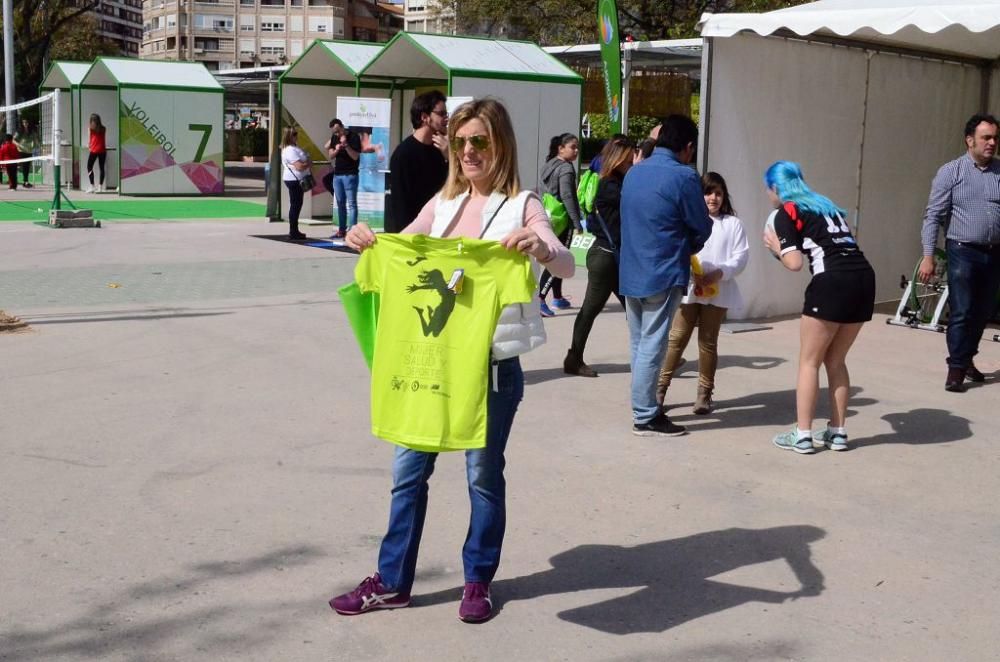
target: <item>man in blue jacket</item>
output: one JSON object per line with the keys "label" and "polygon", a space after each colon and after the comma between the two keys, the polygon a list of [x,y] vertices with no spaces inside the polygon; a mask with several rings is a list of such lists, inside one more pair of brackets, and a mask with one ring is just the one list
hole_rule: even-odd
{"label": "man in blue jacket", "polygon": [[661,123],[652,155],[629,170],[624,180],[621,198],[620,292],[625,298],[630,337],[632,384],[633,433],[639,436],[673,436],[683,434],[686,428],[671,423],[656,400],[656,384],[666,347],[673,316],[688,285],[691,255],[697,253],[708,239],[712,228],[697,172],[689,166],[695,156],[698,134],[697,125],[687,116],[670,115]]}

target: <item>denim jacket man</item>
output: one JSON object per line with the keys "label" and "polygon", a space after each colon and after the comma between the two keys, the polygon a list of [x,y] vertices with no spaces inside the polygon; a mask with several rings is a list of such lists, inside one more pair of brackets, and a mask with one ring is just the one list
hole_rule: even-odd
{"label": "denim jacket man", "polygon": [[710,236],[712,225],[696,171],[688,166],[694,158],[697,139],[697,127],[691,119],[680,115],[671,115],[664,120],[655,136],[658,143],[651,156],[630,169],[624,180],[621,199],[622,237],[620,265],[620,292],[625,297],[630,335],[632,380],[633,433],[640,436],[678,435],[684,433],[684,428],[670,422],[656,402],[656,383],[674,313],[686,289],[690,275],[690,257],[699,251]]}

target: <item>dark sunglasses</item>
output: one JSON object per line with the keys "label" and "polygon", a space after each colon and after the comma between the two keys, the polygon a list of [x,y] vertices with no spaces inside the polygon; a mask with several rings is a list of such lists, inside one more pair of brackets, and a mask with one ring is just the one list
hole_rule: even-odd
{"label": "dark sunglasses", "polygon": [[449,114],[447,110],[442,111],[436,110],[432,110],[431,113],[437,115],[441,117],[448,117]]}
{"label": "dark sunglasses", "polygon": [[489,150],[491,145],[489,137],[485,135],[473,135],[467,137],[457,136],[453,137],[450,142],[451,147],[454,152],[458,153],[463,151],[467,142],[476,150],[481,152]]}

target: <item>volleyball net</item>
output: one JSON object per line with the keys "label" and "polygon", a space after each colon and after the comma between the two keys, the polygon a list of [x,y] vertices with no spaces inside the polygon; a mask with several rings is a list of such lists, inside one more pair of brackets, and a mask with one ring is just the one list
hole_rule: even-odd
{"label": "volleyball net", "polygon": [[41,187],[53,191],[52,209],[60,209],[62,200],[73,206],[63,191],[63,186],[69,182],[64,179],[71,174],[72,150],[70,136],[64,134],[61,126],[69,124],[69,110],[61,107],[60,90],[54,91],[34,99],[7,106],[0,106],[0,173],[3,186],[9,189]]}

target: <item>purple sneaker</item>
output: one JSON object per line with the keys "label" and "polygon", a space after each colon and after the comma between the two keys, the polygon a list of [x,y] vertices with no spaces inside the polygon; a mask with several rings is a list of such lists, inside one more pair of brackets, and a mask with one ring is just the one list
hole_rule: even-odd
{"label": "purple sneaker", "polygon": [[391,609],[407,607],[410,601],[409,593],[400,593],[389,590],[382,584],[380,574],[376,573],[366,578],[352,591],[335,597],[329,601],[330,606],[338,613],[344,615],[355,615],[376,609]]}
{"label": "purple sneaker", "polygon": [[459,619],[467,623],[479,623],[488,620],[492,615],[492,604],[488,582],[466,582],[459,611]]}

